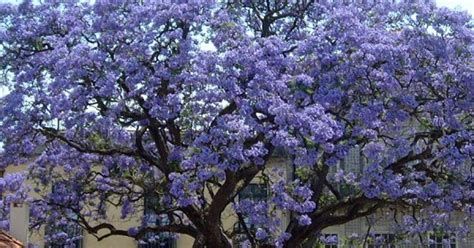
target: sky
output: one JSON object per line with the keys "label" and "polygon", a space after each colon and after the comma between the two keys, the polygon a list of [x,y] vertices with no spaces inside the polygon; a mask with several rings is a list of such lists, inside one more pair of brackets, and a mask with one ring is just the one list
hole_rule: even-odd
{"label": "sky", "polygon": [[474,15],[474,0],[436,0],[438,6],[445,6],[451,8],[457,9],[466,10],[472,14],[470,15]]}

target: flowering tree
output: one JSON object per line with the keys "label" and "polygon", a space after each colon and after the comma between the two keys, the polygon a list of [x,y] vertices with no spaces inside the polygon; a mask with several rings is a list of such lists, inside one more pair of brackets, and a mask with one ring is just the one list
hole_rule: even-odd
{"label": "flowering tree", "polygon": [[[405,216],[403,232],[411,234],[446,225],[443,213],[466,211],[472,214],[473,188],[472,159],[474,154],[473,107],[474,97],[472,48],[473,44],[472,18],[467,14],[425,4],[356,2],[348,4],[328,1],[249,1],[169,3],[165,1],[98,1],[94,4],[52,0],[36,5],[27,1],[18,6],[1,5],[0,49],[3,84],[10,89],[0,105],[0,139],[3,144],[2,167],[28,163],[32,189],[41,197],[29,198],[33,228],[49,222],[59,226],[74,222],[100,240],[117,234],[141,240],[149,233],[167,232],[191,235],[195,240],[195,247],[230,247],[233,233],[223,229],[221,216],[226,207],[233,206],[243,228],[247,245],[266,247],[297,247],[326,227],[342,224],[371,214],[382,208],[423,210],[424,217]],[[269,161],[276,150],[283,152],[294,171],[292,178],[266,177],[265,181],[269,186],[268,201],[251,201],[235,197],[255,178],[264,176]],[[119,206],[123,219],[133,215],[148,194],[156,198],[153,213],[167,216],[168,222],[161,225],[143,225],[122,230],[107,221],[107,206]],[[2,204],[25,198],[24,175],[11,175],[0,182],[1,188],[7,195]],[[328,173],[353,150],[360,150],[366,164],[361,174],[341,169],[332,174]],[[291,213],[288,225],[283,226],[275,210]]]}

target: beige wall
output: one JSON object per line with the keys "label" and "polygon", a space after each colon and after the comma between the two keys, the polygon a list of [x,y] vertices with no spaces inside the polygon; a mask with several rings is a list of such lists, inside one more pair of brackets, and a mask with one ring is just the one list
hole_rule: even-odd
{"label": "beige wall", "polygon": [[[107,247],[118,248],[137,247],[137,242],[132,238],[120,236],[115,236],[99,241],[92,235],[85,233],[83,240],[84,247],[91,248],[99,248]],[[120,219],[120,209],[109,206],[108,211],[109,218],[108,222],[119,228],[123,228],[126,230],[130,227],[139,225],[142,213],[139,213],[135,219]],[[39,230],[30,230],[28,233],[28,237],[29,243],[36,245],[40,247],[44,247],[44,227]],[[17,229],[22,227],[27,229],[27,224],[23,220],[24,213],[21,211],[11,211],[12,216],[11,217],[12,220],[22,220],[20,221],[14,221],[13,226]],[[10,166],[5,170],[5,174],[24,171],[28,168],[24,165],[19,166]],[[32,197],[39,196],[33,192],[32,192]],[[106,233],[105,231],[98,234]]]}

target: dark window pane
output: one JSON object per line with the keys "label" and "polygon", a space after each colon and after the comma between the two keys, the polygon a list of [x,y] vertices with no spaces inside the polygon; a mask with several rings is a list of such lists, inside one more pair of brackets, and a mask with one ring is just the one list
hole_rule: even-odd
{"label": "dark window pane", "polygon": [[323,234],[320,239],[324,245],[324,248],[338,248],[338,235],[336,234]]}
{"label": "dark window pane", "polygon": [[[62,248],[67,245],[68,247],[81,248],[83,247],[83,242],[82,238],[83,232],[82,228],[77,224],[73,223],[69,223],[64,225],[58,225],[55,223],[51,223],[46,226],[45,230],[45,234],[49,236],[59,233],[65,233],[67,237],[63,240],[55,240],[48,243],[44,246],[51,248]],[[67,191],[72,190],[70,186],[67,182],[56,182],[52,187],[52,193],[61,193]],[[71,213],[68,215],[70,219],[76,219],[77,217],[75,214]]]}
{"label": "dark window pane", "polygon": [[267,189],[266,185],[262,184],[249,184],[247,187],[242,190],[239,194],[239,200],[245,199],[257,201],[265,201],[267,198]]}
{"label": "dark window pane", "polygon": [[[160,210],[160,203],[159,198],[155,193],[150,193],[145,196],[144,201],[144,213],[145,217],[144,220],[146,225],[153,226],[167,225],[171,223],[167,215],[163,214],[156,214],[156,212]],[[175,248],[175,240],[171,233],[164,232],[160,233],[147,233],[143,239],[138,246],[140,248]]]}
{"label": "dark window pane", "polygon": [[[267,186],[264,184],[249,184],[240,192],[238,196],[240,201],[245,200],[249,200],[257,202],[260,201],[266,201],[268,197]],[[237,234],[233,241],[236,247],[240,247],[240,243],[247,239],[245,232],[245,228],[239,220],[234,226],[234,230]],[[245,227],[251,232],[255,233],[259,226],[249,224],[250,221],[248,217],[244,216],[242,221],[245,223]]]}
{"label": "dark window pane", "polygon": [[369,239],[368,243],[368,247],[371,248],[390,248],[395,247],[395,235],[393,234],[375,234]]}
{"label": "dark window pane", "polygon": [[429,234],[430,248],[443,248],[447,246],[452,248],[456,248],[456,238],[455,234],[444,233],[439,231],[434,233]]}

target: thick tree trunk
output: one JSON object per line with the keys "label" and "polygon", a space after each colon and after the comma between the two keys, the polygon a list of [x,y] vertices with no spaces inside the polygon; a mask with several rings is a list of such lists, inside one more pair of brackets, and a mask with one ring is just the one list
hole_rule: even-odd
{"label": "thick tree trunk", "polygon": [[213,247],[226,248],[231,248],[232,246],[231,242],[229,240],[226,235],[222,232],[220,225],[216,224],[212,225],[208,225],[207,231],[206,229],[203,236],[204,239],[205,247],[209,247],[209,248]]}
{"label": "thick tree trunk", "polygon": [[287,248],[295,248],[306,247],[307,244],[310,243],[315,240],[313,236],[314,236],[321,232],[323,228],[321,225],[317,225],[312,228],[306,228],[298,229],[294,231],[291,233],[291,237],[285,242],[284,247]]}
{"label": "thick tree trunk", "polygon": [[[302,246],[304,242],[308,237],[309,236],[307,232],[301,232],[299,233],[293,234],[287,242],[285,243],[284,247],[287,248],[297,248],[302,247]],[[320,231],[315,230],[314,233],[318,233]],[[310,232],[313,233],[313,231]]]}
{"label": "thick tree trunk", "polygon": [[203,248],[205,247],[205,243],[204,238],[202,235],[199,235],[199,236],[195,238],[192,248]]}
{"label": "thick tree trunk", "polygon": [[216,247],[221,248],[231,248],[232,246],[230,242],[228,240],[224,235],[214,234],[207,233],[206,235],[201,235],[195,239],[193,244],[193,248],[211,248]]}

